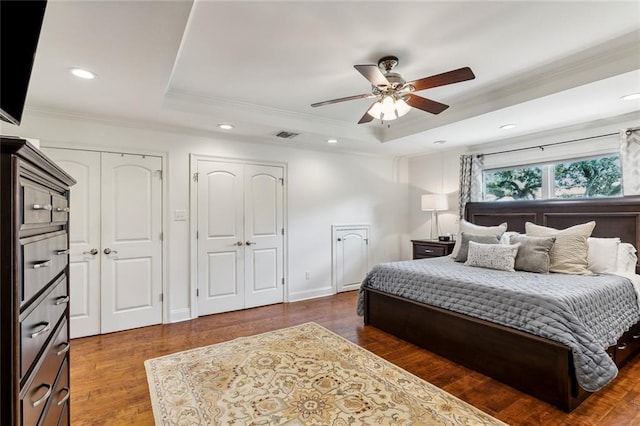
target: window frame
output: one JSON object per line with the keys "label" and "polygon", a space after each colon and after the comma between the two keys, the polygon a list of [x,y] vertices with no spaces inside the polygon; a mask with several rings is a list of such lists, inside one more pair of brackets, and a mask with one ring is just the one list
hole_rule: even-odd
{"label": "window frame", "polygon": [[[620,160],[620,152],[611,152],[592,155],[560,159],[538,163],[530,163],[518,165],[504,166],[492,168],[482,169],[482,202],[498,202],[502,200],[498,199],[490,200],[487,197],[485,174],[490,173],[518,169],[534,168],[538,167],[542,169],[541,198],[534,199],[529,201],[564,199],[564,197],[555,197],[555,168],[557,164],[564,163],[573,163],[583,161],[616,157]],[[582,198],[614,198],[623,197],[622,192],[621,195],[593,197],[579,197]],[[620,163],[620,185],[623,186],[622,164]],[[517,199],[513,201],[522,201],[525,199]]]}

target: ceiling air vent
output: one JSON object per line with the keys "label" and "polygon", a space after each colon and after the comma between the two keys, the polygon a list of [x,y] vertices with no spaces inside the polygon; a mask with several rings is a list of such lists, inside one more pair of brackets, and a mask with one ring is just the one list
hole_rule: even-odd
{"label": "ceiling air vent", "polygon": [[285,131],[281,131],[275,135],[277,136],[277,137],[285,139],[290,139],[294,138],[300,134],[292,132]]}

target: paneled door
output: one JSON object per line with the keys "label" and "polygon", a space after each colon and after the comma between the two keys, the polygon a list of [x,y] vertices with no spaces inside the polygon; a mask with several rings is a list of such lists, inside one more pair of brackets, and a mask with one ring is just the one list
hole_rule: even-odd
{"label": "paneled door", "polygon": [[333,232],[334,238],[334,277],[336,292],[341,292],[355,290],[359,288],[369,269],[368,264],[369,230],[369,226],[334,226]]}
{"label": "paneled door", "polygon": [[162,228],[162,164],[161,157],[102,153],[102,189],[101,206],[102,216],[101,325],[102,333],[117,331],[160,323],[162,319],[161,236]]}
{"label": "paneled door", "polygon": [[283,298],[284,257],[283,250],[284,229],[283,210],[283,167],[202,160],[197,160],[197,263],[198,315],[204,315],[281,302]]}
{"label": "paneled door", "polygon": [[162,238],[162,163],[160,157],[52,148],[44,148],[45,153],[77,180],[70,197],[70,214],[73,218],[70,233],[70,318],[70,332],[72,338],[123,330],[162,322]]}
{"label": "paneled door", "polygon": [[100,334],[100,251],[100,220],[101,156],[100,152],[82,151],[64,149],[42,148],[46,155],[73,177],[78,183],[72,187],[70,202],[70,214],[73,219],[70,223],[70,330],[71,338]]}

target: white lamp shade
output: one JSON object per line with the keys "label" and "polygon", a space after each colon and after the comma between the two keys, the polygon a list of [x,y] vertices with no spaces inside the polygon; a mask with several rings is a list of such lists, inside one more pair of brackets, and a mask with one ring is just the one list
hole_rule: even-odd
{"label": "white lamp shade", "polygon": [[448,210],[448,200],[446,194],[437,194],[428,194],[422,195],[421,200],[421,211],[443,211]]}

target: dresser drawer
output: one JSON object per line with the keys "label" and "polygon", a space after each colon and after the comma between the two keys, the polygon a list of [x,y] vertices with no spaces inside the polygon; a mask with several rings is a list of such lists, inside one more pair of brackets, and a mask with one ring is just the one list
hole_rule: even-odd
{"label": "dresser drawer", "polygon": [[68,358],[65,357],[55,382],[53,392],[48,400],[48,404],[43,415],[40,420],[39,425],[46,426],[57,426],[70,397],[68,363]]}
{"label": "dresser drawer", "polygon": [[51,222],[53,208],[51,195],[49,190],[28,182],[29,181],[22,181],[22,206],[23,216],[22,227],[30,225],[45,225]]}
{"label": "dresser drawer", "polygon": [[22,246],[22,265],[23,277],[21,303],[27,302],[34,296],[65,268],[68,262],[68,238],[66,232],[60,231],[44,237],[33,237],[20,240],[28,242]]}
{"label": "dresser drawer", "polygon": [[66,223],[68,220],[69,204],[68,200],[65,196],[58,194],[54,193],[52,196],[52,223]]}
{"label": "dresser drawer", "polygon": [[[56,379],[59,372],[64,372],[61,368],[63,362],[67,360],[66,354],[61,355],[57,355],[57,351],[49,350],[46,354],[43,362],[25,391],[21,395],[20,403],[21,407],[23,425],[37,425],[45,406],[49,405],[49,399],[57,400],[54,396]],[[47,419],[46,415],[42,419]],[[60,395],[61,399],[65,396]]]}
{"label": "dresser drawer", "polygon": [[[20,345],[21,357],[20,361],[21,369],[21,378],[26,375],[51,334],[54,328],[65,311],[69,300],[67,292],[67,284],[66,277],[62,277],[56,284],[54,289],[46,295],[44,299],[20,323]],[[60,342],[56,337],[56,351],[61,351],[60,345],[66,341],[66,323],[64,324],[65,330]]]}
{"label": "dresser drawer", "polygon": [[427,257],[438,257],[446,255],[446,248],[442,247],[427,245],[423,245],[416,244],[414,247],[414,258]]}

